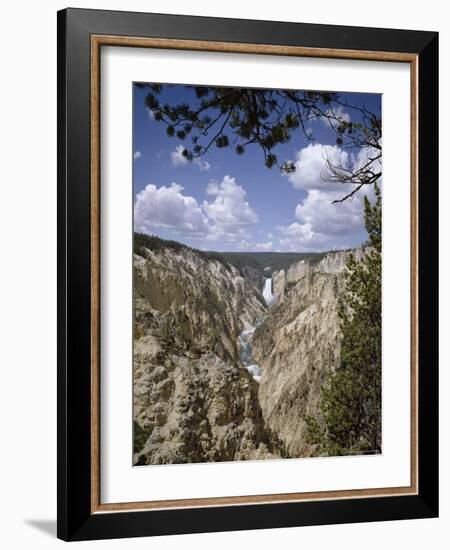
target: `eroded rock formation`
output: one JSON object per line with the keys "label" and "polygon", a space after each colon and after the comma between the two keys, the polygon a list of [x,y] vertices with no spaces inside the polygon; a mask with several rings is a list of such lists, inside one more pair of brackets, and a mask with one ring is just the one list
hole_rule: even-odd
{"label": "eroded rock formation", "polygon": [[[343,287],[343,276],[348,252],[334,252],[317,262],[301,261],[291,266],[288,270],[275,273],[273,278],[276,302],[265,322],[256,330],[252,340],[253,354],[260,366],[262,373],[260,384],[259,399],[266,424],[284,443],[288,455],[293,457],[308,456],[312,450],[305,440],[305,415],[316,416],[318,409],[321,385],[327,371],[337,368],[340,358],[340,335],[338,309],[338,300]],[[356,257],[362,253],[358,249]]]}
{"label": "eroded rock formation", "polygon": [[[340,335],[338,309],[348,252],[333,252],[323,257],[304,259],[272,274],[272,284],[275,301],[271,308],[263,301],[260,277],[242,268],[238,268],[216,254],[210,256],[175,243],[177,247],[160,245],[153,249],[140,247],[134,257],[135,324],[134,329],[134,463],[139,465],[309,456],[313,450],[305,439],[305,415],[315,416],[318,411],[321,385],[327,372],[336,368],[340,359]],[[242,354],[242,334],[250,335],[252,365],[244,365]]]}
{"label": "eroded rock formation", "polygon": [[134,259],[135,318],[134,341],[134,464],[152,464],[217,461],[280,457],[281,450],[278,440],[265,426],[258,400],[258,384],[240,363],[237,345],[238,336],[245,326],[253,324],[266,313],[266,309],[255,288],[231,265],[215,260],[209,260],[192,250],[185,248],[178,250],[163,248],[156,251],[144,249]]}

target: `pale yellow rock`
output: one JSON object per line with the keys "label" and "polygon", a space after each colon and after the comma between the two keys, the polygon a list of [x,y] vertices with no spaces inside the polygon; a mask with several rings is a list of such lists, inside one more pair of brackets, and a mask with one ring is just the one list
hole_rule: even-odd
{"label": "pale yellow rock", "polygon": [[[332,252],[319,261],[302,261],[273,274],[274,306],[268,309],[254,283],[257,278],[253,272],[244,278],[236,268],[222,261],[207,259],[193,250],[163,248],[157,251],[144,250],[134,260],[135,321],[134,326],[134,389],[135,465],[260,459],[309,456],[313,450],[305,440],[305,415],[317,415],[321,385],[327,372],[335,369],[339,363],[341,334],[339,329],[338,302],[343,289],[344,273],[349,252]],[[253,358],[263,372],[259,385],[240,362],[238,344],[239,333],[258,324],[251,341]],[[357,258],[362,255],[362,250],[355,250]]]}
{"label": "pale yellow rock", "polygon": [[258,459],[281,456],[279,441],[266,429],[258,400],[258,385],[239,361],[237,338],[245,326],[254,324],[259,317],[266,315],[266,307],[253,285],[243,278],[235,268],[217,261],[206,261],[193,251],[164,249],[158,252],[147,252],[146,257],[135,255],[135,298],[134,387],[135,465]]}
{"label": "pale yellow rock", "polygon": [[[279,272],[274,275],[277,303],[264,323],[256,330],[252,340],[253,354],[262,371],[259,393],[259,399],[266,425],[279,437],[286,447],[288,455],[294,457],[309,456],[313,450],[305,440],[305,415],[316,416],[318,409],[321,385],[327,372],[337,368],[340,358],[340,335],[338,312],[338,300],[343,288],[344,271],[349,252],[331,252],[319,262],[301,261],[291,266],[286,272]],[[352,251],[356,258],[361,258],[362,250]]]}

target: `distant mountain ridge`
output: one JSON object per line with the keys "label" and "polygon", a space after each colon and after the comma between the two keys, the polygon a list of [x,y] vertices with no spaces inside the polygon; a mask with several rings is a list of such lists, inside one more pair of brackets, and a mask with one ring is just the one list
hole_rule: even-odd
{"label": "distant mountain ridge", "polygon": [[270,252],[264,251],[246,252],[241,252],[227,251],[223,252],[213,251],[206,251],[194,248],[176,241],[163,239],[154,235],[150,235],[139,233],[134,233],[134,252],[137,254],[142,247],[155,251],[165,248],[176,251],[181,250],[191,250],[207,261],[219,261],[225,266],[230,265],[234,266],[243,276],[253,278],[257,285],[261,290],[265,278],[272,276],[273,273],[288,269],[292,265],[304,260],[311,264],[313,264],[323,259],[330,252]]}
{"label": "distant mountain ridge", "polygon": [[287,269],[292,265],[302,260],[312,263],[318,262],[328,254],[328,252],[221,252],[220,254],[228,261],[234,265],[257,265],[262,271],[267,278],[274,273],[283,269]]}

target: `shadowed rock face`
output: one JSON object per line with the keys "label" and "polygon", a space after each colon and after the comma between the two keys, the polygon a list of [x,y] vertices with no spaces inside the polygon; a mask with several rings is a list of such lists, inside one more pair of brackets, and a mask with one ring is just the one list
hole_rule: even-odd
{"label": "shadowed rock face", "polygon": [[[338,309],[338,301],[343,288],[343,276],[348,252],[329,253],[324,259],[317,263],[302,261],[291,266],[287,271],[274,273],[274,290],[277,302],[264,323],[256,329],[252,342],[253,354],[262,371],[259,394],[259,399],[266,425],[279,437],[285,446],[288,455],[294,457],[309,456],[313,450],[305,441],[305,415],[315,416],[318,411],[320,388],[326,373],[338,366],[340,358],[340,335]],[[362,255],[358,249],[356,256]]]}
{"label": "shadowed rock face", "polygon": [[282,451],[278,440],[266,429],[258,400],[258,385],[239,361],[237,339],[244,326],[254,324],[265,312],[265,306],[252,285],[242,277],[234,267],[217,261],[206,260],[192,250],[184,249],[177,251],[163,249],[156,252],[147,250],[134,257],[135,318],[134,347],[134,464],[154,464],[236,460],[279,457]]}

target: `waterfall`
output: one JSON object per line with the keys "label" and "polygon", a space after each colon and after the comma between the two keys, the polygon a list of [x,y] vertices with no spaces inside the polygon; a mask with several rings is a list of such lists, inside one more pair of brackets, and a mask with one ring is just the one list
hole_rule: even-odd
{"label": "waterfall", "polygon": [[272,278],[266,278],[263,290],[263,296],[268,306],[272,305],[272,304],[274,300],[274,296],[272,290]]}

